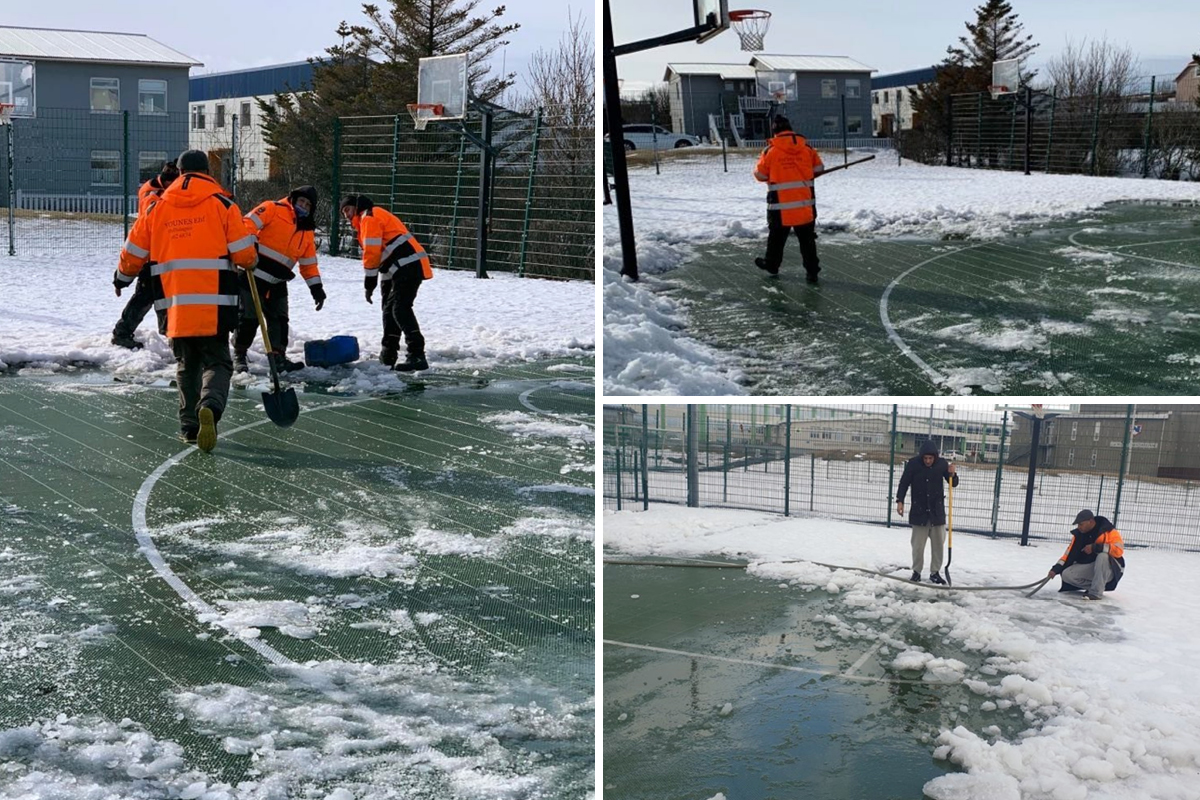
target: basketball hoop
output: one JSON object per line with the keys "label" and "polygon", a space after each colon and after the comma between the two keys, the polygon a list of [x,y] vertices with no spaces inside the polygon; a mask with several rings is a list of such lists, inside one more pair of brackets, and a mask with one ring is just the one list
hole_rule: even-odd
{"label": "basketball hoop", "polygon": [[0,125],[11,125],[13,113],[15,109],[15,104],[0,103]]}
{"label": "basketball hoop", "polygon": [[987,88],[993,100],[997,100],[1001,95],[1010,93],[1009,88],[1005,85],[992,85]]}
{"label": "basketball hoop", "polygon": [[1031,411],[1034,417],[1038,419],[1044,419],[1044,408],[1043,404],[1031,404]]}
{"label": "basketball hoop", "polygon": [[739,36],[742,51],[751,52],[761,52],[764,48],[764,38],[770,26],[771,12],[763,10],[748,9],[728,11],[728,18],[731,26]]}
{"label": "basketball hoop", "polygon": [[419,131],[423,131],[429,122],[443,116],[444,108],[442,104],[433,104],[409,103],[407,108],[414,122],[415,129]]}

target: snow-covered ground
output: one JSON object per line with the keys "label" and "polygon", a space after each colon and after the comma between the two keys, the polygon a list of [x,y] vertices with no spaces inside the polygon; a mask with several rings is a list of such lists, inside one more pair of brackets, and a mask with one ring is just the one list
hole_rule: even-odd
{"label": "snow-covered ground", "polygon": [[[842,599],[843,611],[825,620],[838,635],[883,643],[879,653],[890,670],[920,670],[927,681],[959,683],[976,697],[970,714],[947,713],[951,722],[933,736],[930,754],[962,769],[927,782],[923,791],[934,800],[1193,800],[1200,797],[1200,705],[1194,697],[1200,655],[1200,554],[1139,550],[1128,556],[1128,570],[1118,589],[1095,604],[1057,594],[1056,581],[1031,599],[1015,592],[937,594],[862,573],[782,561],[800,558],[872,569],[906,561],[909,531],[820,519],[789,519],[753,512],[653,505],[648,512],[605,513],[602,538],[608,549],[638,555],[727,555],[751,561],[750,572],[778,585],[778,592],[821,591]],[[953,571],[956,586],[1023,585],[1042,578],[1066,546],[1064,541],[1040,547],[1021,548],[1012,542],[965,536],[956,543]],[[935,653],[922,650],[884,633],[898,623],[942,635]],[[997,711],[1021,713],[1027,727],[1016,735],[1004,736],[998,727],[975,721]],[[984,665],[973,671],[955,657],[969,653]]]}
{"label": "snow-covered ground", "polygon": [[[704,163],[669,162],[658,176],[649,168],[630,170],[630,183],[641,280],[635,284],[620,277],[621,255],[615,207],[605,207],[603,233],[604,377],[605,395],[704,395],[741,394],[741,374],[728,358],[687,336],[687,311],[661,291],[660,275],[682,264],[697,243],[740,239],[748,245],[765,243],[764,187],[752,178],[753,157],[732,157],[726,174],[717,158]],[[1114,201],[1169,200],[1200,202],[1200,183],[985,171],[932,166],[909,162],[897,167],[894,154],[883,153],[875,160],[823,178],[818,187],[819,230],[842,230],[861,235],[889,236],[1000,238],[1020,224],[1071,217]],[[841,154],[823,154],[828,167],[841,163]]]}
{"label": "snow-covered ground", "polygon": [[[0,371],[24,367],[59,370],[73,364],[101,367],[124,379],[141,381],[174,377],[174,361],[167,340],[157,333],[154,312],[149,313],[135,336],[148,345],[135,353],[110,344],[111,332],[133,290],[129,288],[116,298],[111,282],[118,256],[116,249],[88,252],[78,246],[90,238],[111,241],[118,226],[94,222],[61,222],[54,240],[41,244],[27,220],[18,220],[18,256],[0,256]],[[477,280],[471,272],[435,269],[435,278],[423,284],[414,307],[427,341],[427,355],[434,368],[485,369],[500,364],[592,354],[595,344],[595,287],[589,282],[521,279],[506,273],[494,273],[490,280]],[[364,297],[361,261],[320,255],[320,269],[328,298],[323,309],[317,313],[306,285],[298,279],[289,284],[290,326],[289,357],[302,361],[304,342],[339,335],[357,336],[363,358],[351,371],[343,366],[335,373],[315,368],[293,374],[294,381],[339,379],[345,391],[397,388],[400,379],[375,361],[382,332],[380,292],[369,306]],[[267,372],[258,336],[250,354],[252,370]]]}

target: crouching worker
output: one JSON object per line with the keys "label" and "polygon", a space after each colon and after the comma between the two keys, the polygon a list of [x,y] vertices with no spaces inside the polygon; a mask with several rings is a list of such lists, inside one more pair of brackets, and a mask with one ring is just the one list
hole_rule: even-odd
{"label": "crouching worker", "polygon": [[1122,536],[1105,517],[1095,517],[1092,511],[1084,509],[1075,516],[1076,528],[1071,531],[1072,540],[1065,553],[1051,569],[1049,576],[1059,575],[1063,581],[1059,591],[1084,591],[1086,600],[1100,600],[1106,591],[1114,591],[1122,576],[1125,566]]}
{"label": "crouching worker", "polygon": [[246,232],[239,207],[208,174],[208,158],[202,151],[188,150],[177,161],[181,175],[135,222],[123,247],[113,286],[128,286],[149,262],[156,309],[167,313],[166,332],[176,359],[181,438],[207,452],[216,445],[216,425],[226,407],[232,371],[228,334],[237,326],[239,294],[237,268],[252,268],[256,260],[255,237]]}
{"label": "crouching worker", "polygon": [[[365,297],[368,303],[373,303],[372,296],[378,284],[382,283],[383,328],[384,332],[379,362],[398,371],[428,370],[425,352],[425,342],[413,309],[413,304],[422,282],[433,277],[428,256],[415,238],[395,215],[374,205],[365,195],[349,195],[341,200],[340,211],[356,232],[363,256]],[[408,356],[404,362],[397,363],[401,333],[405,341]]]}
{"label": "crouching worker", "polygon": [[268,355],[279,372],[303,369],[304,363],[286,359],[289,330],[288,283],[295,277],[294,267],[298,266],[318,311],[323,307],[326,297],[318,267],[314,239],[317,194],[314,186],[297,187],[281,200],[262,203],[245,217],[245,230],[257,239],[259,261],[252,276],[241,275],[241,315],[234,341],[234,369],[239,372],[248,371],[247,352],[258,330],[257,316],[249,288],[249,280],[255,280],[272,349]]}

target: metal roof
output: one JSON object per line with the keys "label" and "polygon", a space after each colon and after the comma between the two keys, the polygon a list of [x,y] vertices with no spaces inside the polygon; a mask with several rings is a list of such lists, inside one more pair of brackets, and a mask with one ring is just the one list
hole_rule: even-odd
{"label": "metal roof", "polygon": [[937,67],[926,67],[885,75],[873,76],[871,83],[872,91],[897,87],[913,86],[924,83],[930,83],[936,79]]}
{"label": "metal roof", "polygon": [[142,34],[5,26],[0,26],[0,56],[33,60],[78,61],[112,63],[133,63],[183,67],[202,66],[201,62]]}
{"label": "metal roof", "polygon": [[722,79],[733,80],[755,80],[756,72],[752,66],[743,64],[715,63],[668,63],[663,80],[669,80],[671,72],[681,75],[719,75]]}
{"label": "metal roof", "polygon": [[876,70],[851,58],[842,56],[763,54],[758,54],[751,59],[750,66],[765,70],[777,71],[820,72],[875,72]]}

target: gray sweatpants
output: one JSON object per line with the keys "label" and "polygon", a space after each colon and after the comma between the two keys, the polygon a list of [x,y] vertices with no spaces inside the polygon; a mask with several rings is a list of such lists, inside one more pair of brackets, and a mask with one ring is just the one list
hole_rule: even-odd
{"label": "gray sweatpants", "polygon": [[945,526],[920,526],[912,525],[912,571],[919,573],[923,572],[925,547],[927,540],[931,540],[931,573],[941,572],[943,562],[943,549],[945,541]]}
{"label": "gray sweatpants", "polygon": [[1062,580],[1067,583],[1084,588],[1088,594],[1099,598],[1104,595],[1107,582],[1111,579],[1114,569],[1120,569],[1119,565],[1114,565],[1112,557],[1106,554],[1100,554],[1093,563],[1077,563],[1065,568],[1061,574]]}

